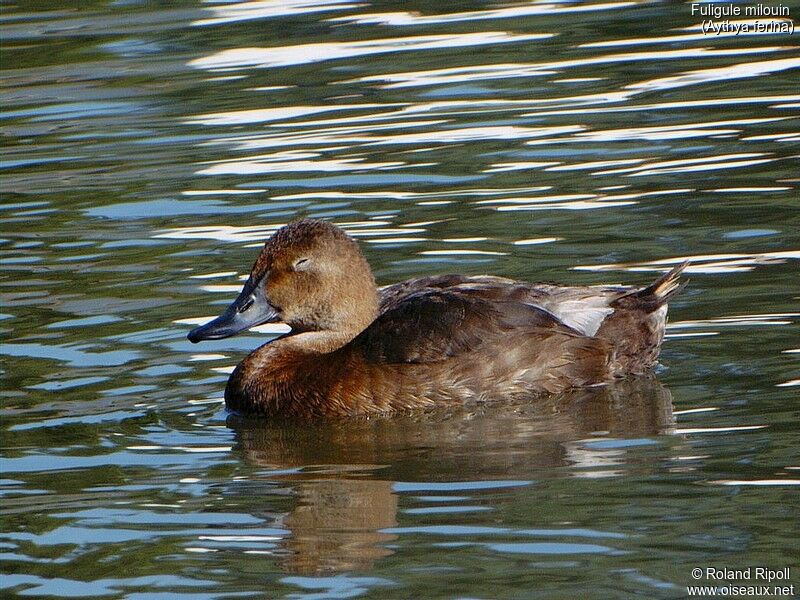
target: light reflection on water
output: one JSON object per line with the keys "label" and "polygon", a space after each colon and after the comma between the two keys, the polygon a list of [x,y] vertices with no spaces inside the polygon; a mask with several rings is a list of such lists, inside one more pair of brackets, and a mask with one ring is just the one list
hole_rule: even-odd
{"label": "light reflection on water", "polygon": [[[796,564],[797,544],[789,528],[797,509],[798,292],[798,47],[794,36],[753,34],[704,36],[686,5],[636,2],[471,4],[378,5],[359,1],[188,2],[164,8],[134,2],[9,8],[1,25],[4,156],[0,157],[3,368],[2,590],[30,597],[455,597],[681,597],[696,565],[785,567]],[[264,238],[298,215],[330,218],[359,240],[382,285],[413,276],[451,271],[578,283],[641,283],[687,259],[691,285],[672,305],[659,381],[646,379],[526,405],[497,404],[390,419],[314,425],[269,424],[228,416],[221,398],[227,375],[246,352],[286,330],[269,324],[241,337],[194,346],[184,337],[189,328],[217,313],[236,295]]]}

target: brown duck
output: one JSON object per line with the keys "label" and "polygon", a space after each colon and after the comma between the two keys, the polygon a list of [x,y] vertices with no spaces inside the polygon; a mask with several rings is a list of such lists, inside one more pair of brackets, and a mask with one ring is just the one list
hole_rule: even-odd
{"label": "brown duck", "polygon": [[311,417],[369,415],[444,404],[503,398],[534,397],[608,382],[616,378],[645,373],[655,365],[663,338],[668,301],[686,285],[677,278],[686,264],[678,266],[644,288],[612,286],[572,287],[526,283],[493,276],[442,275],[413,279],[378,289],[368,264],[355,241],[331,223],[306,219],[282,227],[266,242],[239,296],[220,317],[189,332],[191,342],[228,337],[260,324],[283,321],[292,331],[256,349],[237,366],[226,385],[225,402],[234,411],[271,417]]}

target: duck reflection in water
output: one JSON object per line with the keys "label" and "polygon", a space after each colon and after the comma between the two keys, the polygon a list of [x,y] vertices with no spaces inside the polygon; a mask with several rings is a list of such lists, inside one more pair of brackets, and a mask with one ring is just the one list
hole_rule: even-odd
{"label": "duck reflection in water", "polygon": [[236,431],[237,449],[248,463],[274,471],[302,467],[302,472],[284,476],[295,497],[295,507],[277,518],[291,532],[285,542],[285,569],[291,573],[314,574],[370,569],[376,561],[391,554],[400,500],[396,482],[445,483],[475,481],[542,479],[567,469],[571,475],[611,476],[624,466],[625,452],[620,450],[610,461],[608,451],[595,451],[578,442],[587,438],[638,438],[668,433],[674,426],[670,391],[651,376],[611,384],[602,388],[577,390],[536,403],[488,403],[470,407],[458,407],[421,415],[346,421],[276,424],[231,414],[227,423]]}

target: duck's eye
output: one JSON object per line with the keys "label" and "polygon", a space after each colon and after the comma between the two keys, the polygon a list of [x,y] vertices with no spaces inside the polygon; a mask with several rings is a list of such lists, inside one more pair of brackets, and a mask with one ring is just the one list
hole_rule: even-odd
{"label": "duck's eye", "polygon": [[301,258],[294,263],[293,268],[295,270],[303,270],[309,267],[310,265],[310,259],[308,258]]}

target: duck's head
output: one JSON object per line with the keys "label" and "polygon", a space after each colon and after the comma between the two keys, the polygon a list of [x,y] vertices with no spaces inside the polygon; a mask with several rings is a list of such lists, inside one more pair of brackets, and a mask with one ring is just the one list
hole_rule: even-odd
{"label": "duck's head", "polygon": [[378,296],[372,273],[356,242],[336,226],[323,221],[304,219],[282,227],[265,244],[240,294],[221,316],[206,324],[192,330],[187,338],[194,343],[204,340],[229,337],[255,326],[272,322],[285,322],[295,331],[333,331],[358,333],[371,323],[377,315]]}

